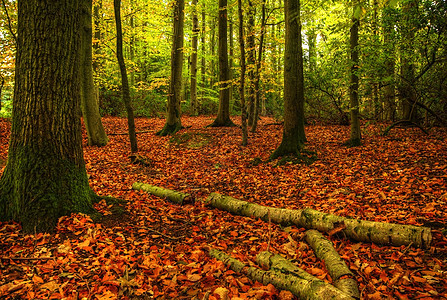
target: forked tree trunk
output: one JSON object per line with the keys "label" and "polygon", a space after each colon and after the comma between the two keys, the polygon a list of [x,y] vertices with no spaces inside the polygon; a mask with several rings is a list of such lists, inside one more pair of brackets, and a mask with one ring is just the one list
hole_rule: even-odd
{"label": "forked tree trunk", "polygon": [[81,35],[82,46],[81,59],[82,76],[81,81],[81,104],[83,119],[86,128],[88,139],[88,145],[103,146],[108,143],[108,138],[103,126],[99,109],[99,104],[96,91],[93,80],[92,51],[93,53],[92,40],[92,36],[93,32],[92,27],[92,0],[82,0],[82,16],[81,20],[82,24]]}
{"label": "forked tree trunk", "polygon": [[137,140],[135,130],[134,116],[133,109],[131,103],[130,91],[129,86],[127,72],[123,55],[123,42],[122,31],[121,16],[121,12],[120,8],[121,0],[114,0],[114,6],[116,26],[117,38],[116,50],[117,48],[116,54],[120,69],[122,81],[122,95],[123,101],[125,105],[127,113],[128,126],[129,136],[131,147],[131,152],[134,153],[138,152]]}
{"label": "forked tree trunk", "polygon": [[241,105],[242,117],[242,146],[246,146],[248,142],[247,117],[247,114],[245,102],[245,74],[246,70],[245,59],[245,53],[244,30],[243,14],[242,5],[242,1],[238,0],[238,8],[239,30],[239,34],[240,56],[241,54],[240,61],[241,69],[239,89]]}
{"label": "forked tree trunk", "polygon": [[183,52],[184,34],[184,0],[176,0],[174,8],[174,20],[173,37],[171,53],[171,75],[169,89],[167,108],[167,115],[166,122],[163,129],[156,134],[164,136],[175,133],[182,128],[181,121],[181,111],[182,87]]}
{"label": "forked tree trunk", "polygon": [[261,30],[257,62],[256,60],[255,81],[255,91],[256,95],[255,99],[254,116],[253,123],[251,129],[252,134],[256,131],[260,109],[260,84],[261,70],[262,56],[264,49],[264,42],[266,26],[265,21],[266,23],[266,10],[265,6],[266,4],[266,0],[262,0],[261,16],[262,14],[261,21]]}
{"label": "forked tree trunk", "polygon": [[256,259],[257,263],[262,266],[271,270],[265,271],[252,266],[248,266],[242,262],[232,257],[221,251],[211,248],[208,255],[217,259],[230,266],[232,270],[246,275],[254,281],[257,281],[265,285],[270,284],[274,285],[276,288],[289,291],[300,299],[310,299],[314,300],[333,299],[345,300],[354,299],[331,285],[315,277],[294,265],[290,262],[278,255],[268,252],[263,252],[259,253]]}
{"label": "forked tree trunk", "polygon": [[81,13],[79,0],[65,0],[45,2],[36,0],[20,0],[18,4],[18,37],[14,97],[13,115],[7,165],[0,181],[0,221],[12,219],[21,223],[24,232],[47,231],[53,230],[59,217],[74,212],[89,213],[93,211],[92,200],[95,196],[89,186],[82,150],[80,95],[80,56],[81,46],[79,36]]}

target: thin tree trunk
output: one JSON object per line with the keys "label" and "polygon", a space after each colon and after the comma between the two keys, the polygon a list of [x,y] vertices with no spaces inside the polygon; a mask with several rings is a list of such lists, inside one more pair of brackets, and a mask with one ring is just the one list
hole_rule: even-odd
{"label": "thin tree trunk", "polygon": [[192,40],[192,47],[191,60],[190,69],[191,67],[190,76],[191,94],[192,114],[196,116],[198,113],[198,108],[197,85],[197,63],[198,55],[197,57],[198,47],[198,36],[199,32],[197,10],[197,0],[193,0],[192,5],[193,12],[192,13],[193,28],[192,29],[193,33]]}
{"label": "thin tree trunk", "polygon": [[163,136],[175,133],[182,128],[181,121],[181,106],[180,106],[182,94],[182,78],[183,56],[184,28],[184,0],[176,0],[174,10],[174,18],[173,41],[171,52],[171,75],[169,92],[168,97],[167,118],[166,123],[163,129],[156,134]]}
{"label": "thin tree trunk", "polygon": [[121,0],[114,0],[114,6],[116,26],[117,37],[116,54],[121,74],[122,82],[122,97],[126,108],[128,124],[129,138],[131,146],[131,152],[134,153],[138,152],[137,140],[135,130],[134,116],[133,109],[131,103],[130,92],[126,68],[123,55],[123,42],[121,20]]}
{"label": "thin tree trunk", "polygon": [[256,10],[253,4],[252,0],[248,0],[248,9],[247,48],[247,54],[248,76],[248,104],[247,102],[248,110],[248,126],[252,127],[254,118],[255,94],[255,63],[256,65],[255,56],[255,35],[254,31]]}
{"label": "thin tree trunk", "polygon": [[99,110],[99,103],[97,97],[96,89],[94,85],[93,76],[92,53],[93,53],[92,38],[93,33],[92,26],[92,0],[82,0],[82,12],[81,21],[82,25],[81,36],[82,45],[81,60],[81,72],[82,76],[81,83],[81,106],[83,118],[87,133],[89,145],[102,146],[106,145],[108,142],[108,138],[103,126]]}
{"label": "thin tree trunk", "polygon": [[266,14],[265,10],[266,0],[263,0],[262,4],[261,28],[260,40],[259,44],[258,55],[256,66],[255,77],[255,91],[256,93],[254,111],[254,118],[251,130],[252,134],[256,131],[258,120],[260,108],[260,84],[261,70],[262,56],[264,49],[264,42],[266,26],[265,27],[266,18]]}
{"label": "thin tree trunk", "polygon": [[242,117],[242,146],[246,146],[248,142],[247,123],[247,118],[245,100],[245,95],[244,91],[245,87],[245,73],[246,69],[245,60],[245,54],[244,31],[243,13],[242,6],[242,1],[238,0],[238,7],[239,29],[239,34],[240,56],[241,54],[240,61],[241,69],[239,89],[241,105]]}
{"label": "thin tree trunk", "polygon": [[359,78],[358,74],[359,70],[359,46],[358,42],[359,24],[359,16],[356,15],[356,10],[359,4],[357,1],[353,6],[353,10],[352,23],[350,31],[350,40],[351,62],[351,70],[349,91],[350,95],[350,105],[351,127],[350,140],[346,143],[351,146],[359,146],[361,143],[361,135],[359,115],[359,100],[358,96],[359,82]]}
{"label": "thin tree trunk", "polygon": [[80,96],[81,46],[80,36],[81,20],[81,2],[73,0],[43,2],[35,0],[18,1],[18,25],[13,114],[7,164],[0,181],[0,221],[13,220],[21,222],[24,232],[30,233],[53,230],[60,216],[68,215],[74,212],[90,213],[94,211],[91,201],[96,198],[89,186],[82,149]]}
{"label": "thin tree trunk", "polygon": [[201,103],[204,103],[205,96],[206,82],[207,82],[206,77],[206,73],[205,48],[205,44],[206,24],[206,15],[204,9],[202,12],[202,19],[201,46],[201,80],[202,86],[201,99]]}

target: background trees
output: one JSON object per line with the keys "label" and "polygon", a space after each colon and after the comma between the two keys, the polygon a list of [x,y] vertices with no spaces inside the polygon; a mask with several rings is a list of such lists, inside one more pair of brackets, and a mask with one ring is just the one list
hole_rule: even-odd
{"label": "background trees", "polygon": [[[406,119],[412,110],[412,121],[427,125],[440,124],[447,116],[445,95],[446,1],[399,1],[377,0],[368,2],[363,1],[357,10],[360,24],[358,53],[359,57],[356,73],[359,79],[358,91],[360,120],[394,121]],[[302,20],[305,94],[305,114],[307,121],[317,118],[331,123],[350,124],[349,86],[350,82],[349,72],[351,65],[349,39],[353,6],[353,2],[312,0],[302,4],[301,15]],[[122,4],[123,53],[129,74],[131,99],[137,116],[164,116],[170,78],[170,56],[173,19],[165,1],[124,0]],[[255,90],[259,91],[259,111],[283,119],[283,99],[284,11],[283,0],[270,0],[265,3],[265,27],[262,27],[262,0],[242,1],[242,7],[247,20],[244,26],[247,40],[247,84],[245,90],[251,125],[254,119]],[[201,114],[218,114],[219,88],[222,84],[218,70],[218,3],[208,0],[187,3],[185,8],[183,77],[181,110]],[[119,69],[115,61],[115,37],[112,0],[94,0],[94,41],[94,82],[99,88],[101,114],[123,115],[125,110],[119,96],[121,89]],[[16,19],[15,1],[6,1],[0,12],[3,65],[0,70],[5,82],[2,92],[2,103],[5,109],[9,105],[14,61],[14,39],[8,23],[14,31]],[[228,30],[227,37],[231,83],[234,89],[238,88],[241,63],[239,47],[230,47],[230,42],[239,39],[237,30]],[[237,1],[227,1],[229,29],[237,19]],[[241,114],[239,94],[235,92],[229,104],[231,114]],[[261,28],[265,28],[264,47],[260,50]],[[254,76],[259,65],[259,88],[255,87],[257,80]],[[197,50],[192,46],[197,35]],[[191,69],[196,60],[197,54],[197,68]],[[264,61],[259,62],[260,52]]]}

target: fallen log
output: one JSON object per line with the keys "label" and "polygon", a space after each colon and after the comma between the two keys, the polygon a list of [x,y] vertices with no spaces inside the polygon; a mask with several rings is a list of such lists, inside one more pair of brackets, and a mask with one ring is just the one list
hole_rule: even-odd
{"label": "fallen log", "polygon": [[259,218],[265,221],[271,220],[273,222],[288,226],[294,225],[308,229],[315,229],[321,232],[329,232],[341,224],[347,227],[340,231],[353,240],[365,242],[373,242],[377,244],[387,244],[396,246],[407,245],[412,245],[423,248],[427,248],[431,245],[432,236],[430,228],[419,226],[395,224],[361,220],[329,214],[308,208],[294,210],[268,207],[236,199],[229,196],[213,193],[205,200],[208,204],[216,208],[240,215]]}
{"label": "fallen log", "polygon": [[[276,288],[289,291],[300,299],[311,299],[315,300],[324,299],[355,299],[331,285],[319,279],[296,267],[295,266],[294,272],[283,273],[280,267],[276,265],[272,270],[266,271],[253,267],[247,266],[242,262],[230,256],[225,253],[215,249],[210,249],[209,252],[210,256],[215,258],[230,266],[231,269],[237,272],[244,274],[253,280],[263,283],[264,285],[273,284]],[[271,257],[267,255],[263,254],[260,260],[268,265]],[[273,260],[278,258],[272,256]],[[261,252],[258,256],[262,254]]]}
{"label": "fallen log", "polygon": [[347,265],[334,248],[332,242],[325,238],[319,231],[313,230],[308,230],[305,234],[306,240],[313,249],[319,259],[323,261],[333,281],[334,286],[354,298],[358,299],[360,298],[360,294],[357,282],[354,277],[354,275]]}
{"label": "fallen log", "polygon": [[134,182],[136,183],[133,183],[132,188],[136,190],[142,190],[158,197],[165,198],[174,203],[181,205],[194,202],[193,201],[193,199],[190,194],[184,193],[179,192],[147,184],[138,182]]}

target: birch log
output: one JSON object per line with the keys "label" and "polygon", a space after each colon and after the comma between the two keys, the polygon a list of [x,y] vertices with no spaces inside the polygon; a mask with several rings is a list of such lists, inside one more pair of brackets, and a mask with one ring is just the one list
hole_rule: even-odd
{"label": "birch log", "polygon": [[334,248],[332,242],[325,238],[319,231],[313,230],[307,230],[305,236],[306,240],[314,250],[318,258],[323,261],[333,281],[333,284],[339,289],[357,299],[361,298],[357,282],[354,278],[354,275],[345,262]]}
{"label": "birch log", "polygon": [[273,222],[285,225],[294,225],[308,229],[315,229],[321,232],[329,232],[343,223],[346,228],[341,231],[348,237],[356,241],[369,242],[373,242],[377,244],[387,244],[396,246],[407,245],[412,245],[423,248],[427,248],[431,245],[432,236],[430,228],[418,226],[377,222],[361,220],[329,214],[308,208],[297,210],[268,207],[236,199],[229,196],[212,193],[207,199],[207,203],[216,208],[240,215],[259,218],[265,221],[271,220]]}
{"label": "birch log", "polygon": [[[275,286],[276,288],[289,291],[300,299],[310,299],[314,300],[331,299],[338,299],[342,300],[355,299],[331,285],[319,279],[296,267],[294,274],[288,273],[284,273],[276,269],[268,271],[261,270],[255,267],[251,267],[219,250],[211,249],[209,251],[210,256],[219,260],[230,266],[231,269],[237,272],[244,274],[253,280],[263,283],[264,285],[271,284]],[[270,258],[265,255],[262,259],[268,260]]]}
{"label": "birch log", "polygon": [[190,194],[183,193],[151,185],[143,183],[142,183],[137,182],[133,183],[132,188],[136,190],[142,190],[158,197],[165,198],[174,203],[181,205],[188,203],[193,202],[193,200]]}

